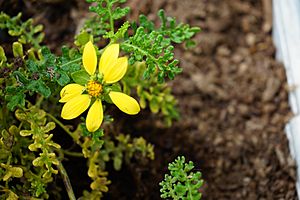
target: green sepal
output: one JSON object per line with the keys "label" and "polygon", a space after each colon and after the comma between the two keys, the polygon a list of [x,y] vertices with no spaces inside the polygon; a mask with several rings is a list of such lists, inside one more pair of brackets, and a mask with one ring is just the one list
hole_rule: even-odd
{"label": "green sepal", "polygon": [[82,32],[75,36],[75,39],[74,44],[77,46],[82,46],[84,45],[91,40],[92,40],[92,38],[93,36],[85,31],[82,31]]}
{"label": "green sepal", "polygon": [[79,84],[81,85],[85,85],[90,79],[90,75],[84,70],[80,70],[80,71],[73,72],[71,75],[72,78],[74,82]]}

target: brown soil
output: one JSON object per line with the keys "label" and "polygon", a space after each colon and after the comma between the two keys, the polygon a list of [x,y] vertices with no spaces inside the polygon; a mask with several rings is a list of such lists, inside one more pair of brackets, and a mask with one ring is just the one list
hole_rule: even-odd
{"label": "brown soil", "polygon": [[[284,130],[285,125],[292,115],[287,101],[288,95],[284,67],[274,59],[275,48],[272,43],[270,13],[271,8],[268,0],[257,1],[251,0],[199,0],[195,1],[171,0],[127,0],[133,9],[131,17],[136,19],[139,13],[143,13],[156,20],[156,13],[160,8],[164,8],[169,16],[175,16],[179,21],[202,27],[202,32],[195,37],[199,45],[191,50],[186,50],[181,46],[176,47],[176,55],[181,61],[183,72],[170,83],[178,100],[181,115],[181,119],[170,128],[162,128],[159,121],[154,117],[150,118],[147,111],[142,113],[135,128],[136,136],[142,136],[155,145],[156,160],[143,165],[133,163],[124,167],[120,172],[110,171],[110,179],[114,182],[110,186],[110,192],[106,195],[106,199],[160,199],[158,183],[163,179],[163,174],[167,172],[167,164],[179,155],[184,155],[189,160],[194,161],[197,170],[202,172],[205,183],[202,189],[204,199],[231,199],[267,200],[282,199],[289,200],[296,199],[295,178],[296,180],[295,164],[289,154],[288,144]],[[47,39],[46,43],[50,45],[53,50],[57,50],[61,45],[72,41],[72,37],[81,18],[86,15],[87,5],[78,0],[77,4],[65,4],[65,8],[57,9],[57,5],[48,4],[46,10],[41,13],[31,10],[31,16],[37,17],[37,21],[45,24]],[[31,7],[29,0],[24,7]]]}
{"label": "brown soil", "polygon": [[[202,32],[195,37],[199,45],[191,51],[187,51],[182,48],[176,49],[177,57],[181,59],[181,65],[184,71],[171,83],[175,95],[178,99],[181,113],[181,120],[175,123],[172,128],[164,130],[155,130],[151,135],[143,134],[147,139],[155,144],[156,158],[154,167],[159,175],[155,180],[159,179],[166,170],[167,162],[171,161],[178,155],[184,155],[195,162],[196,170],[200,170],[203,174],[205,182],[203,189],[203,199],[297,199],[295,187],[295,170],[294,163],[289,154],[288,144],[284,130],[284,126],[291,116],[291,112],[287,100],[287,87],[284,67],[274,59],[275,49],[273,45],[270,29],[270,1],[264,1],[263,6],[260,1],[218,0],[181,1],[177,0],[157,0],[140,3],[140,11],[148,12],[152,18],[159,8],[164,8],[168,14],[194,26],[201,26]],[[143,179],[142,184],[146,194],[135,199],[158,199],[156,183],[148,179]],[[145,122],[142,130],[153,129],[154,119],[153,123]],[[130,1],[132,5],[138,5],[137,1]]]}

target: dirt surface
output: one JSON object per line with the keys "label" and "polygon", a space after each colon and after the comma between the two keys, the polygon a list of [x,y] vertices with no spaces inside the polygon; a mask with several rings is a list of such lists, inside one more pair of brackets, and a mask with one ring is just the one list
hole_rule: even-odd
{"label": "dirt surface", "polygon": [[[195,161],[196,169],[202,172],[205,183],[202,189],[204,199],[233,200],[237,199],[286,200],[297,199],[295,185],[296,174],[294,162],[289,155],[288,144],[284,130],[284,125],[292,116],[288,103],[288,89],[283,66],[274,59],[275,49],[272,43],[271,30],[271,9],[269,0],[256,1],[252,0],[199,0],[195,1],[171,0],[128,0],[128,4],[133,8],[131,18],[136,19],[139,13],[144,13],[153,19],[157,19],[156,14],[160,8],[164,8],[169,16],[175,17],[182,22],[189,23],[193,26],[200,26],[203,31],[194,38],[198,43],[198,47],[187,51],[181,46],[177,46],[176,55],[181,61],[183,72],[170,83],[178,100],[182,120],[175,122],[172,128],[162,128],[159,121],[154,117],[150,117],[147,111],[143,112],[137,120],[135,134],[144,137],[155,146],[156,160],[150,163],[127,165],[119,172],[110,171],[110,178],[113,182],[105,199],[160,199],[158,183],[163,179],[163,174],[167,172],[167,164],[175,159],[179,155],[184,155],[189,160]],[[37,22],[44,23],[47,36],[46,43],[51,46],[52,50],[59,52],[59,48],[63,43],[71,42],[74,34],[82,18],[87,15],[87,5],[78,0],[76,4],[70,0],[58,9],[54,9],[62,3],[48,3],[43,12],[38,12],[41,7],[31,5],[29,0],[25,3],[24,8],[34,7],[36,11],[31,9],[28,15],[36,17]]]}
{"label": "dirt surface", "polygon": [[[284,67],[274,59],[275,49],[272,43],[270,13],[271,8],[270,1],[210,0],[187,1],[171,0],[157,0],[140,3],[138,8],[154,18],[156,11],[160,8],[164,8],[168,14],[194,26],[201,26],[202,32],[195,37],[199,45],[191,51],[186,51],[182,48],[176,49],[177,57],[181,59],[181,65],[184,72],[171,82],[175,96],[178,98],[182,120],[178,121],[171,129],[157,131],[145,136],[150,141],[155,144],[156,152],[156,163],[154,167],[160,178],[165,171],[161,168],[178,155],[184,155],[195,162],[197,169],[203,173],[205,184],[203,188],[203,199],[286,199],[297,199],[295,187],[295,169],[294,162],[289,155],[288,144],[284,130],[284,125],[292,116],[287,100],[287,87]],[[138,197],[135,199],[158,199],[157,188],[152,186],[156,182],[143,179],[144,188],[151,190],[145,194],[154,194],[150,197]],[[130,1],[132,5],[137,5],[137,1]],[[148,128],[153,129],[151,122]],[[145,123],[142,129],[147,130]]]}

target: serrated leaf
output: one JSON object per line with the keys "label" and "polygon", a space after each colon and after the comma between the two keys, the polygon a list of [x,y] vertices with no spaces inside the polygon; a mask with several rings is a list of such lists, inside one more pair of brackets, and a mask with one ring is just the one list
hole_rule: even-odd
{"label": "serrated leaf", "polygon": [[33,91],[41,94],[47,98],[51,95],[51,91],[49,87],[40,79],[38,80],[32,80],[26,87],[29,91]]}
{"label": "serrated leaf", "polygon": [[18,82],[24,84],[28,84],[29,82],[28,78],[22,73],[18,71],[14,71],[13,74]]}
{"label": "serrated leaf", "polygon": [[8,101],[7,106],[10,111],[13,111],[17,106],[24,107],[25,105],[25,97],[26,97],[24,93],[16,93],[18,94],[10,95],[5,99]]}
{"label": "serrated leaf", "polygon": [[59,76],[58,80],[57,78],[57,83],[62,86],[64,86],[71,81],[70,80],[70,79],[66,72],[62,71],[60,71]]}

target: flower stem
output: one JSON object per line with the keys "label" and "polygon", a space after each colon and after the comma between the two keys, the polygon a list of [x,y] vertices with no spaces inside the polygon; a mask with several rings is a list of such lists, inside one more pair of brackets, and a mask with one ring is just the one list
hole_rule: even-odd
{"label": "flower stem", "polygon": [[71,185],[71,183],[67,173],[64,167],[61,162],[62,161],[59,161],[58,168],[59,171],[63,180],[64,184],[70,200],[76,200],[76,198],[74,194],[73,189]]}

